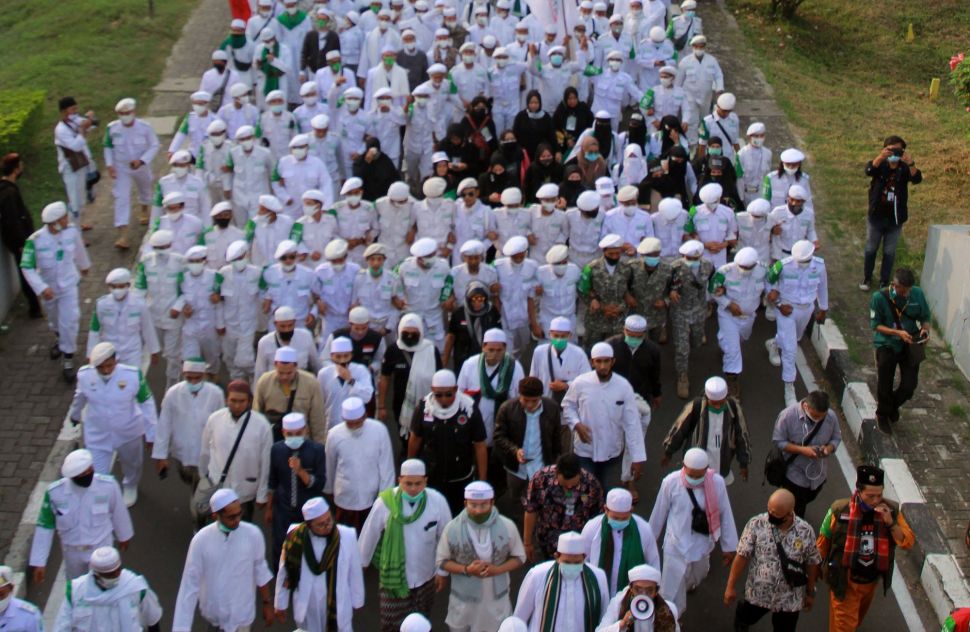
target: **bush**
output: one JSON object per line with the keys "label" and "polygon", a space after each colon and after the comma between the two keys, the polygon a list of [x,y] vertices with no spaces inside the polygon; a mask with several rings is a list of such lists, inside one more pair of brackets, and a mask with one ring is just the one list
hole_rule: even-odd
{"label": "bush", "polygon": [[772,17],[776,17],[780,13],[783,18],[788,19],[794,18],[797,8],[801,5],[804,0],[771,0],[770,9],[770,13]]}
{"label": "bush", "polygon": [[952,57],[950,61],[950,67],[951,73],[949,79],[955,93],[965,104],[970,105],[970,59],[966,58],[963,53]]}
{"label": "bush", "polygon": [[28,141],[30,125],[40,111],[46,95],[45,91],[24,89],[0,91],[0,155],[13,151],[23,152],[23,148]]}

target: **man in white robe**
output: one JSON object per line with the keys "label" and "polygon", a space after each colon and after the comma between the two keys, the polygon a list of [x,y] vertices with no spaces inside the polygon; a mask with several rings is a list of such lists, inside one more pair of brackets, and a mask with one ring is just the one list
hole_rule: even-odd
{"label": "man in white robe", "polygon": [[[629,584],[611,599],[597,632],[680,632],[677,608],[658,593],[662,577],[659,569],[647,564],[641,564],[629,570]],[[652,614],[643,618],[637,617],[633,611],[636,604],[632,601],[637,598],[641,605],[645,598],[653,603]]]}
{"label": "man in white robe", "polygon": [[[366,403],[370,401],[374,393],[372,377],[367,366],[352,362],[353,348],[352,341],[346,337],[338,337],[331,342],[329,358],[331,362],[319,370],[317,377],[322,395],[325,421],[328,431],[341,423],[341,405],[347,398],[355,397]],[[368,507],[373,499],[367,503]]]}
{"label": "man in white robe", "polygon": [[[467,359],[461,367],[457,382],[459,390],[474,399],[486,429],[487,437],[487,445],[491,446],[494,432],[495,412],[503,402],[518,396],[517,385],[525,376],[522,366],[512,355],[507,353],[506,334],[502,329],[495,328],[484,332],[482,352]],[[484,373],[488,383],[484,385],[481,378]]]}
{"label": "man in white robe", "polygon": [[585,352],[578,346],[569,342],[572,335],[572,321],[565,317],[554,317],[551,322],[547,332],[549,343],[536,345],[530,366],[530,375],[540,379],[544,386],[544,395],[561,402],[572,381],[580,375],[589,372],[591,368]]}

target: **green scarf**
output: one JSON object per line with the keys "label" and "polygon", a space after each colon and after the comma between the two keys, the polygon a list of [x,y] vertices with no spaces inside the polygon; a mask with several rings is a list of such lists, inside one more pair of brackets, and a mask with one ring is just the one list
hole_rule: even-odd
{"label": "green scarf", "polygon": [[482,396],[494,401],[496,410],[508,397],[509,390],[514,371],[514,361],[510,355],[506,353],[498,369],[499,375],[499,385],[497,390],[492,386],[492,382],[487,375],[484,352],[479,356],[479,379]]}
{"label": "green scarf", "polygon": [[263,89],[264,96],[270,92],[279,89],[279,78],[283,73],[272,65],[267,60],[268,54],[272,53],[274,58],[278,58],[280,46],[279,42],[275,42],[271,51],[269,47],[264,46],[261,55],[261,69],[265,77],[265,81]]}
{"label": "green scarf", "polygon": [[[584,601],[584,632],[593,632],[600,621],[602,604],[599,586],[595,574],[589,566],[584,564],[581,578],[582,582]],[[560,586],[561,576],[558,563],[553,563],[545,581],[543,605],[541,616],[541,632],[555,632],[555,625],[561,590]]]}
{"label": "green scarf", "polygon": [[245,47],[247,42],[245,34],[230,34],[220,45],[219,49],[224,50],[229,47],[239,49]]}
{"label": "green scarf", "polygon": [[288,533],[283,545],[283,558],[287,576],[286,588],[294,592],[299,584],[302,566],[300,560],[305,560],[310,571],[316,576],[327,572],[327,629],[337,630],[336,613],[337,592],[336,581],[336,569],[340,543],[340,536],[338,527],[334,525],[320,560],[315,559],[312,545],[310,541],[311,532],[307,523],[303,522]]}
{"label": "green scarf", "polygon": [[[629,584],[628,573],[631,568],[645,563],[638,525],[632,515],[630,521],[623,533],[623,539],[616,585],[618,589]],[[608,519],[605,514],[602,518],[600,556],[600,566],[606,574],[608,582],[612,576],[612,567],[614,556],[614,544],[612,534],[613,529],[609,525]]]}
{"label": "green scarf", "polygon": [[303,11],[297,11],[296,13],[291,15],[286,12],[284,12],[277,16],[277,20],[288,30],[291,30],[303,22],[307,14]]}
{"label": "green scarf", "polygon": [[404,531],[404,526],[415,522],[423,513],[426,507],[427,493],[422,494],[413,514],[409,516],[403,516],[403,508],[402,493],[400,489],[389,488],[379,493],[379,497],[390,512],[378,549],[380,587],[395,598],[403,599],[409,597],[409,587],[407,582]]}

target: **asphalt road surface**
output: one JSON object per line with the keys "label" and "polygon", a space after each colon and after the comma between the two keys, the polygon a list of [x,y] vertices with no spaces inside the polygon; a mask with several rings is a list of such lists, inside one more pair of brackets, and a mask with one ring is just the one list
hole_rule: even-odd
{"label": "asphalt road surface", "polygon": [[[152,461],[147,456],[138,502],[132,510],[136,537],[124,558],[125,566],[145,575],[164,607],[162,629],[169,631],[185,555],[192,533],[188,510],[189,490],[175,474],[162,481],[157,478]],[[762,464],[770,446],[770,436],[775,417],[784,406],[780,369],[770,365],[763,344],[767,337],[774,334],[774,326],[760,315],[752,337],[744,346],[745,368],[742,378],[742,401],[754,450],[749,482],[742,482],[735,469],[735,482],[728,488],[739,534],[748,518],[763,511],[772,488],[762,484]],[[662,438],[684,404],[675,395],[672,346],[669,342],[664,348],[663,404],[655,411],[648,435],[648,460],[639,487],[639,502],[634,511],[649,518],[659,483],[677,464],[661,469],[659,462]],[[733,630],[733,606],[728,610],[721,601],[729,569],[722,567],[718,549],[714,549],[710,575],[688,599],[688,607],[681,624],[684,631],[729,632]],[[706,377],[720,373],[720,355],[712,323],[708,330],[708,343],[691,356],[691,392],[701,393]],[[849,487],[834,456],[828,467],[829,479],[819,497],[808,507],[807,519],[816,530],[830,502],[849,495]],[[887,597],[878,595],[860,630],[867,631],[905,630],[900,609],[891,591]],[[378,631],[377,572],[371,567],[365,571],[367,603],[354,614],[355,630]],[[820,582],[817,602],[812,611],[801,615],[799,629],[815,631],[827,629],[828,595],[825,584]],[[36,604],[45,604],[52,588],[59,557],[53,555],[45,584],[29,589],[28,598]],[[431,619],[435,630],[446,630],[447,591],[437,596]],[[160,402],[165,380],[157,367],[151,373],[152,388]],[[513,599],[525,570],[518,571],[512,577]],[[752,630],[771,630],[770,617],[766,617]],[[290,630],[296,627],[291,623],[274,625],[272,629]],[[194,630],[207,629],[198,614]],[[806,391],[801,379],[797,385],[800,398]],[[57,608],[47,607],[47,617],[53,617]],[[258,621],[252,630],[267,629]],[[56,592],[63,591],[63,584],[57,584]],[[499,501],[500,511],[507,502]],[[739,597],[744,586],[738,585]]]}

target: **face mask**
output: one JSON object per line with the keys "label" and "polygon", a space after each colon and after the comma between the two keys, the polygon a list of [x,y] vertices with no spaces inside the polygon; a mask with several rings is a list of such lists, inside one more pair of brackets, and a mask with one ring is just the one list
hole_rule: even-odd
{"label": "face mask", "polygon": [[426,198],[425,202],[429,209],[436,210],[440,207],[442,202],[442,198]]}
{"label": "face mask", "polygon": [[346,264],[344,263],[333,263],[332,262],[331,267],[333,271],[338,273],[342,272],[345,268]]}
{"label": "face mask", "polygon": [[285,342],[289,342],[292,338],[294,334],[294,331],[289,331],[285,332],[279,331],[277,334],[281,341]]}
{"label": "face mask", "polygon": [[789,204],[788,206],[790,211],[793,215],[797,215],[801,214],[804,209],[804,204]]}
{"label": "face mask", "polygon": [[555,208],[555,201],[543,200],[541,203],[542,210],[546,212],[552,212]]}
{"label": "face mask", "polygon": [[750,276],[753,272],[753,268],[744,268],[739,266],[738,269],[739,273],[743,276]]}
{"label": "face mask", "polygon": [[564,276],[568,266],[568,264],[555,264],[551,267],[555,275],[560,277]]}
{"label": "face mask", "polygon": [[654,267],[658,266],[661,260],[660,256],[643,256],[643,260],[646,265],[650,267]]}
{"label": "face mask", "polygon": [[661,77],[660,80],[662,86],[666,88],[670,88],[673,84],[674,79],[671,77]]}
{"label": "face mask", "polygon": [[281,114],[285,108],[284,104],[272,104],[269,109],[272,113],[277,114]]}
{"label": "face mask", "polygon": [[485,16],[479,16],[476,21],[477,21],[477,24],[483,27],[487,25],[487,17]]}
{"label": "face mask", "polygon": [[785,523],[788,517],[776,517],[769,513],[767,516],[767,519],[770,524],[774,526],[779,526]]}
{"label": "face mask", "polygon": [[197,393],[201,390],[204,385],[204,381],[201,381],[197,383],[187,383],[188,390],[192,393]]}
{"label": "face mask", "polygon": [[683,12],[683,15],[685,19],[691,19],[694,17],[695,13],[692,9],[691,11],[687,11]]}
{"label": "face mask", "polygon": [[307,156],[308,152],[308,147],[296,147],[291,150],[292,155],[299,160],[301,160]]}
{"label": "face mask", "polygon": [[579,577],[582,571],[584,565],[581,563],[559,563],[559,568],[563,578],[568,579],[575,579]]}
{"label": "face mask", "polygon": [[623,520],[619,520],[609,518],[608,523],[611,528],[615,530],[624,530],[630,523],[630,519]]}
{"label": "face mask", "polygon": [[317,205],[310,203],[306,203],[308,204],[303,204],[303,211],[305,215],[310,216],[317,212]]}
{"label": "face mask", "polygon": [[216,134],[214,135],[210,135],[209,138],[212,143],[214,147],[218,148],[222,146],[226,140],[226,136],[223,134]]}
{"label": "face mask", "polygon": [[200,116],[204,114],[208,111],[208,107],[206,105],[194,104],[193,103],[192,108],[195,113]]}
{"label": "face mask", "polygon": [[473,64],[475,60],[475,56],[473,55],[462,55],[462,59],[464,64],[469,65]]}
{"label": "face mask", "polygon": [[314,95],[315,96],[307,96],[302,98],[303,103],[306,107],[311,108],[315,106],[318,102],[318,97]]}
{"label": "face mask", "polygon": [[426,107],[427,105],[428,99],[425,97],[415,97],[414,103],[417,107],[422,108]]}
{"label": "face mask", "polygon": [[794,167],[784,166],[783,168],[786,174],[793,176],[798,172],[798,167]]}
{"label": "face mask", "polygon": [[355,99],[348,99],[346,102],[347,109],[351,112],[355,112],[359,109],[360,105],[360,101]]}
{"label": "face mask", "polygon": [[424,490],[413,496],[402,490],[402,497],[403,499],[413,503],[418,502],[426,495],[426,491]]}
{"label": "face mask", "polygon": [[405,43],[404,45],[404,49],[408,54],[413,53],[416,49],[416,43]]}
{"label": "face mask", "polygon": [[176,166],[171,169],[172,172],[176,177],[181,178],[188,174],[188,167],[180,166]]}
{"label": "face mask", "polygon": [[564,59],[562,55],[557,54],[550,56],[550,61],[552,65],[557,67],[562,65]]}
{"label": "face mask", "polygon": [[560,338],[558,339],[553,339],[549,342],[556,350],[561,352],[567,348],[568,344],[568,339],[564,338]]}
{"label": "face mask", "polygon": [[525,43],[527,39],[528,35],[520,33],[516,33],[515,37],[517,42],[521,43]]}
{"label": "face mask", "polygon": [[219,531],[220,531],[224,534],[228,535],[229,534],[235,530],[235,528],[231,528],[227,526],[220,521],[221,522],[217,522]]}
{"label": "face mask", "polygon": [[380,267],[376,269],[372,268],[368,268],[369,275],[375,278],[381,276],[383,269],[382,265],[381,267]]}
{"label": "face mask", "polygon": [[620,257],[604,257],[605,260],[607,264],[611,266],[615,266],[619,263],[620,259]]}
{"label": "face mask", "polygon": [[0,614],[6,611],[13,597],[13,591],[6,597],[0,600]]}
{"label": "face mask", "polygon": [[608,63],[611,70],[615,72],[615,71],[619,71],[620,68],[622,64],[622,62],[618,60],[610,60]]}
{"label": "face mask", "polygon": [[384,20],[380,20],[378,24],[379,30],[383,32],[387,31],[389,27],[389,22]]}
{"label": "face mask", "polygon": [[292,450],[297,450],[303,445],[305,441],[305,437],[301,436],[297,436],[295,437],[288,437],[284,438],[284,442],[286,446]]}
{"label": "face mask", "polygon": [[294,263],[290,263],[286,264],[281,264],[281,267],[283,271],[288,273],[293,271],[294,269],[295,271],[296,264]]}
{"label": "face mask", "polygon": [[754,147],[759,148],[763,146],[764,142],[764,138],[756,137],[752,137],[750,140],[751,145]]}
{"label": "face mask", "polygon": [[257,13],[263,18],[267,18],[270,16],[271,12],[270,10],[262,10]]}
{"label": "face mask", "polygon": [[585,159],[588,161],[593,162],[591,161],[596,161],[599,156],[599,152],[586,152],[585,155]]}
{"label": "face mask", "polygon": [[93,471],[86,474],[71,478],[71,481],[76,485],[83,488],[86,488],[90,486],[93,480],[94,476],[94,472]]}
{"label": "face mask", "polygon": [[873,507],[863,501],[861,497],[857,497],[856,501],[860,509],[864,512],[871,512],[873,509]]}
{"label": "face mask", "polygon": [[713,212],[717,209],[718,205],[717,201],[712,203],[704,203],[704,207],[711,212]]}
{"label": "face mask", "polygon": [[95,575],[95,579],[97,584],[105,590],[109,590],[115,588],[120,582],[121,577],[107,578],[97,575]]}
{"label": "face mask", "polygon": [[243,259],[238,259],[231,262],[233,270],[237,272],[241,272],[245,270],[247,266],[247,262],[245,258],[241,258]]}
{"label": "face mask", "polygon": [[119,120],[125,125],[129,125],[133,122],[135,118],[134,114],[128,114],[124,115],[120,115]]}
{"label": "face mask", "polygon": [[128,292],[128,288],[112,288],[111,293],[114,298],[119,301],[123,300],[126,296]]}
{"label": "face mask", "polygon": [[449,43],[447,39],[443,40],[439,40],[437,41],[437,45],[439,49],[445,49],[448,47]]}
{"label": "face mask", "polygon": [[702,485],[705,481],[705,476],[697,477],[685,476],[686,480],[689,484],[693,486],[697,486]]}
{"label": "face mask", "polygon": [[197,276],[202,272],[205,266],[204,262],[191,262],[186,264],[186,268],[188,269],[190,273]]}
{"label": "face mask", "polygon": [[294,15],[298,12],[298,8],[297,6],[294,6],[290,7],[286,7],[285,9],[286,13],[291,14],[289,15]]}
{"label": "face mask", "polygon": [[334,63],[329,66],[332,70],[333,74],[339,74],[341,73],[342,65],[339,61]]}
{"label": "face mask", "polygon": [[360,204],[362,198],[361,194],[348,194],[345,199],[350,206],[356,206]]}
{"label": "face mask", "polygon": [[637,207],[635,206],[624,206],[623,209],[623,214],[628,217],[632,217],[633,216],[635,212]]}
{"label": "face mask", "polygon": [[889,157],[888,156],[887,161],[891,164],[896,164],[901,161],[901,157],[893,155]]}
{"label": "face mask", "polygon": [[700,266],[700,260],[687,260],[687,264],[688,266],[692,271],[696,271]]}
{"label": "face mask", "polygon": [[411,347],[415,346],[420,340],[420,334],[412,332],[404,332],[400,336],[403,343],[408,346]]}
{"label": "face mask", "polygon": [[712,156],[720,156],[724,153],[722,148],[713,148],[713,147],[708,150],[708,154]]}
{"label": "face mask", "polygon": [[240,141],[240,144],[244,150],[248,152],[252,150],[254,146],[254,139],[246,139]]}
{"label": "face mask", "polygon": [[324,31],[329,29],[329,21],[327,20],[321,19],[316,21],[316,24],[319,29]]}
{"label": "face mask", "polygon": [[508,59],[504,58],[500,58],[495,60],[496,64],[497,67],[501,69],[506,67],[508,64]]}

